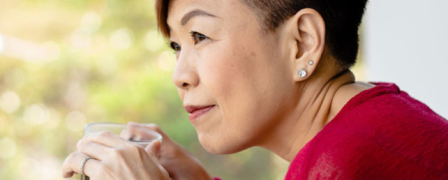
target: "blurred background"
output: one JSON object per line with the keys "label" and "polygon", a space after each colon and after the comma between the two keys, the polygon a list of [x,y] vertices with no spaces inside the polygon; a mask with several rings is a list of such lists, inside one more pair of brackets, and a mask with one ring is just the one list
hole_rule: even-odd
{"label": "blurred background", "polygon": [[366,78],[370,81],[387,81],[396,83],[401,89],[407,92],[412,96],[425,103],[436,112],[446,118],[448,117],[448,77],[447,73],[448,61],[446,54],[448,47],[448,11],[445,10],[448,5],[448,1],[434,0],[427,0],[423,1],[419,0],[370,0],[364,22],[363,40]]}
{"label": "blurred background", "polygon": [[[235,154],[223,156],[210,154],[202,148],[183,108],[171,78],[175,62],[174,54],[168,47],[167,43],[157,30],[154,9],[154,0],[135,0],[131,1],[109,0],[0,0],[0,180],[29,179],[61,180],[61,165],[66,156],[76,149],[76,142],[83,136],[83,126],[87,123],[104,121],[126,123],[130,121],[145,123],[156,123],[174,139],[188,149],[203,162],[211,174],[227,179],[258,179],[262,180],[283,179],[289,164],[275,155],[260,148],[254,148]],[[383,47],[385,43],[377,43],[372,40],[385,38],[370,28],[382,24],[371,24],[361,30],[377,36],[366,36],[368,50],[361,49],[358,63],[353,69],[359,80],[401,81],[392,75],[379,77],[374,74],[385,74],[380,68],[372,69],[364,67],[364,54],[377,54],[375,47]],[[388,15],[383,21],[375,20],[375,16],[370,16],[369,22],[387,22]],[[388,62],[388,58],[369,56],[366,59],[381,58]],[[408,78],[414,74],[401,74]],[[369,62],[369,66],[381,67]],[[372,9],[380,10],[381,6]],[[435,105],[440,109],[444,107]]]}
{"label": "blurred background", "polygon": [[203,162],[212,174],[227,179],[282,179],[288,166],[283,160],[260,148],[255,148],[236,154],[227,156],[211,155],[204,150],[199,143],[194,129],[190,123],[171,79],[175,61],[174,52],[168,48],[167,42],[157,31],[154,9],[154,0],[135,0],[131,1],[111,0],[0,0],[0,180],[44,179],[48,180],[61,179],[61,164],[69,153],[76,150],[76,142],[83,136],[83,127],[86,123],[106,121],[125,123],[132,121],[144,123],[157,123],[173,138],[188,149]]}

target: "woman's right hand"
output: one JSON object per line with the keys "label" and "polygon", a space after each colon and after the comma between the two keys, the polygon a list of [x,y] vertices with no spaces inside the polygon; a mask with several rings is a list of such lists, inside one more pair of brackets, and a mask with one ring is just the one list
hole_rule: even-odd
{"label": "woman's right hand", "polygon": [[178,179],[187,180],[191,179],[198,180],[209,180],[213,179],[207,172],[201,163],[194,157],[184,148],[171,139],[167,134],[160,129],[157,125],[153,124],[141,124],[132,122],[128,124],[128,130],[130,134],[136,135],[143,139],[147,136],[147,137],[152,136],[148,131],[149,129],[155,131],[159,133],[163,136],[162,143],[159,156],[159,161],[169,174],[173,180],[180,180]]}

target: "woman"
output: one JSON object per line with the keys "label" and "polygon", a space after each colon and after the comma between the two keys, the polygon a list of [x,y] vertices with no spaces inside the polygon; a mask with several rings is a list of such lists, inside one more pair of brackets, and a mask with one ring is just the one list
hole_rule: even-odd
{"label": "woman", "polygon": [[[261,146],[275,153],[291,163],[286,179],[433,179],[448,179],[448,144],[444,140],[448,139],[448,122],[419,101],[413,99],[393,84],[355,82],[355,76],[347,69],[355,63],[358,49],[358,30],[367,0],[279,0],[157,0],[157,13],[161,32],[169,39],[177,57],[177,63],[173,78],[190,120],[197,131],[200,142],[209,152],[220,154],[235,153],[254,146]],[[69,177],[74,173],[85,174],[95,179],[212,179],[199,162],[154,125],[130,123],[130,130],[143,137],[146,129],[152,129],[164,134],[164,144],[153,143],[144,150],[110,133],[99,133],[83,138],[78,144],[79,151],[72,153],[66,160],[63,166],[64,177]],[[79,169],[82,162],[85,169]]]}

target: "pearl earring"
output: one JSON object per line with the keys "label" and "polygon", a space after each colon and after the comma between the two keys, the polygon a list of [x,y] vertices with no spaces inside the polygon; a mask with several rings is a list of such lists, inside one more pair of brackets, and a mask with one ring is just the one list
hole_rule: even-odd
{"label": "pearl earring", "polygon": [[311,59],[309,62],[309,65],[313,65],[314,63]]}
{"label": "pearl earring", "polygon": [[307,73],[306,70],[302,69],[298,71],[298,76],[302,78],[306,77]]}

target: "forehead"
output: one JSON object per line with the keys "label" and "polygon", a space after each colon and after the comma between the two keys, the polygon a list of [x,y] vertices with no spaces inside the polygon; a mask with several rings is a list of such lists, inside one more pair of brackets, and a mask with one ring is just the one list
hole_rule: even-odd
{"label": "forehead", "polygon": [[167,23],[171,28],[173,27],[180,26],[180,22],[183,17],[190,12],[197,10],[204,11],[213,15],[217,17],[223,18],[225,20],[227,19],[244,18],[244,13],[248,13],[244,7],[244,5],[238,0],[171,0],[168,8]]}

